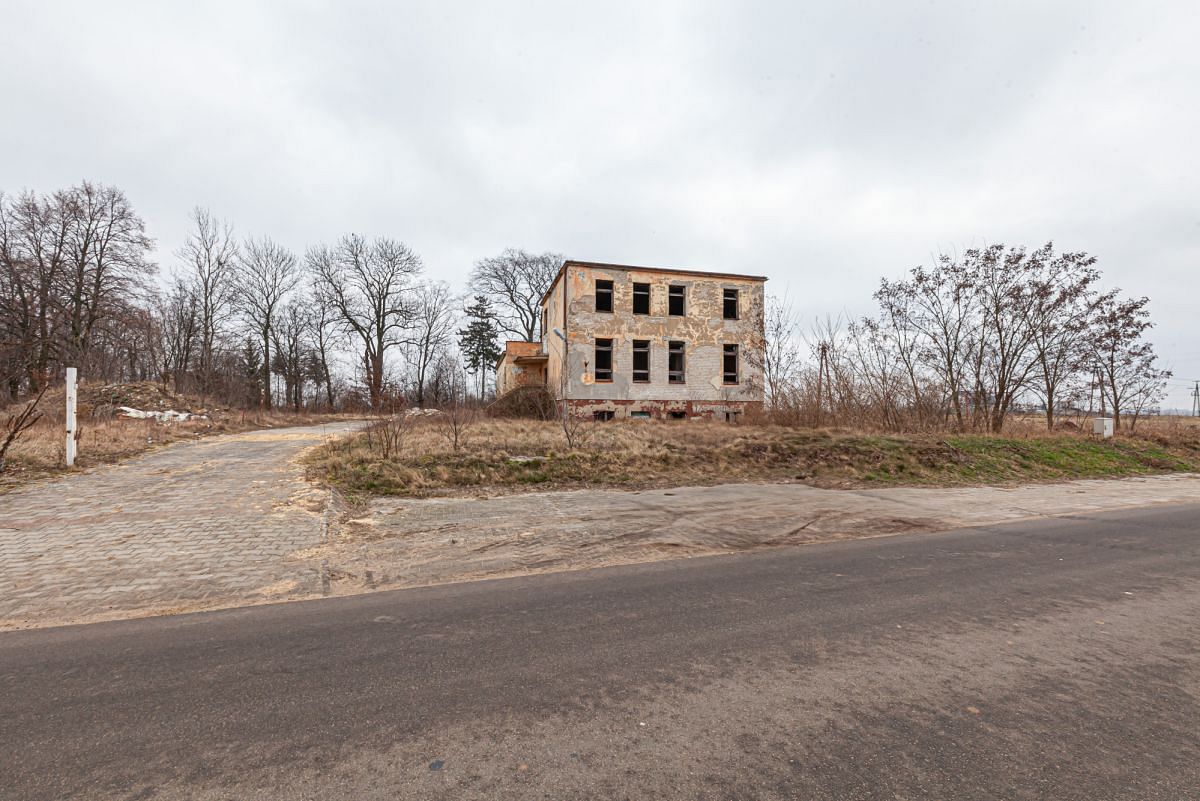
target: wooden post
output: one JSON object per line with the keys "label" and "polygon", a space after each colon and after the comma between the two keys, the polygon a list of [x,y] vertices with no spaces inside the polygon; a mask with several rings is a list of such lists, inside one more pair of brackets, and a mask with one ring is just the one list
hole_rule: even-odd
{"label": "wooden post", "polygon": [[65,451],[66,467],[74,466],[76,455],[76,418],[77,396],[77,368],[69,366],[66,370],[66,385],[65,389],[66,407],[66,432]]}

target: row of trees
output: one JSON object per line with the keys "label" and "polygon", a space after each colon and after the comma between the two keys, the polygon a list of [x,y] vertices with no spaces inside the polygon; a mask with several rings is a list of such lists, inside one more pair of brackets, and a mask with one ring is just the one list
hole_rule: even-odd
{"label": "row of trees", "polygon": [[148,306],[138,300],[147,296],[155,268],[150,258],[152,243],[141,220],[121,191],[85,182],[77,187],[42,196],[30,192],[12,198],[0,193],[0,375],[11,398],[25,390],[36,394],[64,363],[76,364],[91,372],[120,372],[145,343],[150,325]]}
{"label": "row of trees", "polygon": [[350,234],[298,254],[267,237],[238,237],[231,226],[202,208],[193,211],[190,230],[163,279],[153,259],[154,241],[120,189],[87,183],[45,196],[28,191],[12,198],[0,194],[0,375],[12,400],[58,378],[65,365],[78,365],[85,376],[109,381],[154,380],[218,401],[241,406],[339,407],[349,404],[378,407],[400,401],[423,406],[440,404],[460,385],[463,368],[475,375],[477,393],[486,395],[501,336],[532,340],[540,336],[538,302],[561,262],[561,256],[512,250],[478,262],[471,277],[476,296],[468,303],[445,283],[425,278],[421,257],[403,241]]}
{"label": "row of trees", "polygon": [[[267,237],[238,237],[231,226],[199,208],[164,280],[153,260],[154,243],[125,195],[116,188],[87,183],[49,194],[0,195],[0,377],[11,400],[37,391],[75,364],[86,377],[111,381],[154,380],[231,405],[310,407],[440,405],[464,387],[463,370],[474,376],[474,393],[486,396],[502,337],[536,342],[542,335],[539,302],[562,263],[562,255],[511,249],[478,262],[471,274],[471,298],[459,297],[446,283],[426,278],[421,257],[403,241],[350,234],[298,254]],[[1049,244],[1035,250],[999,245],[943,256],[897,280],[883,280],[875,294],[878,314],[843,325],[827,322],[805,336],[785,304],[774,300],[768,307],[764,377],[769,405],[781,418],[820,424],[834,422],[896,429],[945,428],[1000,431],[1014,409],[1039,405],[1050,428],[1061,411],[1084,406],[1134,420],[1161,399],[1169,372],[1160,368],[1147,334],[1151,326],[1147,300],[1103,289],[1095,258],[1085,253],[1060,253]]]}
{"label": "row of trees", "polygon": [[1170,372],[1161,368],[1146,334],[1151,327],[1147,298],[1126,298],[1117,290],[1102,290],[1095,258],[1085,253],[1059,253],[1049,244],[1035,250],[999,245],[938,257],[932,266],[914,268],[903,279],[882,281],[875,295],[879,313],[846,325],[828,321],[805,335],[785,303],[773,301],[767,313],[767,348],[764,376],[768,398],[777,413],[819,423],[865,424],[888,429],[941,429],[1001,431],[1015,409],[1039,407],[1050,429],[1061,411],[1085,408],[1113,415],[1119,428],[1123,415],[1134,426],[1139,416],[1162,400]]}

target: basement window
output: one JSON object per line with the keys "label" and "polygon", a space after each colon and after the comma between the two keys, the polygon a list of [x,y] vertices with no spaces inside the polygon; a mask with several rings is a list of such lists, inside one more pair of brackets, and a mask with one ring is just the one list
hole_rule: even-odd
{"label": "basement window", "polygon": [[650,314],[650,283],[633,283],[633,306],[632,310],[634,314],[639,314],[646,315]]}
{"label": "basement window", "polygon": [[597,338],[595,342],[594,375],[596,381],[613,381],[612,367],[613,349],[613,342],[611,338],[603,339]]}
{"label": "basement window", "polygon": [[611,313],[613,310],[613,280],[607,280],[597,279],[595,283],[595,310],[598,312],[606,312]]}
{"label": "basement window", "polygon": [[599,410],[593,412],[593,422],[606,422],[614,419],[614,412],[611,410]]}
{"label": "basement window", "polygon": [[681,341],[669,341],[668,369],[668,377],[669,383],[676,384],[681,384],[686,383],[685,372],[685,343]]}
{"label": "basement window", "polygon": [[727,385],[735,385],[739,383],[739,346],[736,344],[725,344],[723,348],[723,383]]}
{"label": "basement window", "polygon": [[648,383],[650,380],[650,344],[649,340],[633,340],[633,381],[640,383]]}
{"label": "basement window", "polygon": [[723,294],[723,315],[724,319],[734,320],[738,319],[738,310],[739,290],[726,288]]}
{"label": "basement window", "polygon": [[669,307],[668,312],[670,316],[685,316],[686,287],[682,285],[671,285],[669,288]]}

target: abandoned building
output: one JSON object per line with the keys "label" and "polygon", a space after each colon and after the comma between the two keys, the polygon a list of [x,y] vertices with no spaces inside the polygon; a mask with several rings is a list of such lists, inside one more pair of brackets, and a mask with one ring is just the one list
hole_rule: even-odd
{"label": "abandoned building", "polygon": [[543,342],[508,342],[496,368],[498,397],[525,387],[545,387],[574,415],[603,420],[619,417],[718,418],[732,421],[763,400],[762,369],[765,342],[763,324],[765,277],[711,272],[566,261],[541,300]]}

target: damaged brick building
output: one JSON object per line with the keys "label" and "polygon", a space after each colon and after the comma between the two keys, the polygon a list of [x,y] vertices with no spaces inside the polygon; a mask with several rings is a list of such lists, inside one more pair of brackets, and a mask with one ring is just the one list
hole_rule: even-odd
{"label": "damaged brick building", "polygon": [[522,386],[545,386],[576,415],[604,419],[619,417],[713,417],[732,420],[763,400],[762,369],[765,342],[763,324],[765,277],[701,271],[565,261],[541,302],[543,337],[542,343],[509,342],[497,366],[497,394],[502,396]]}

